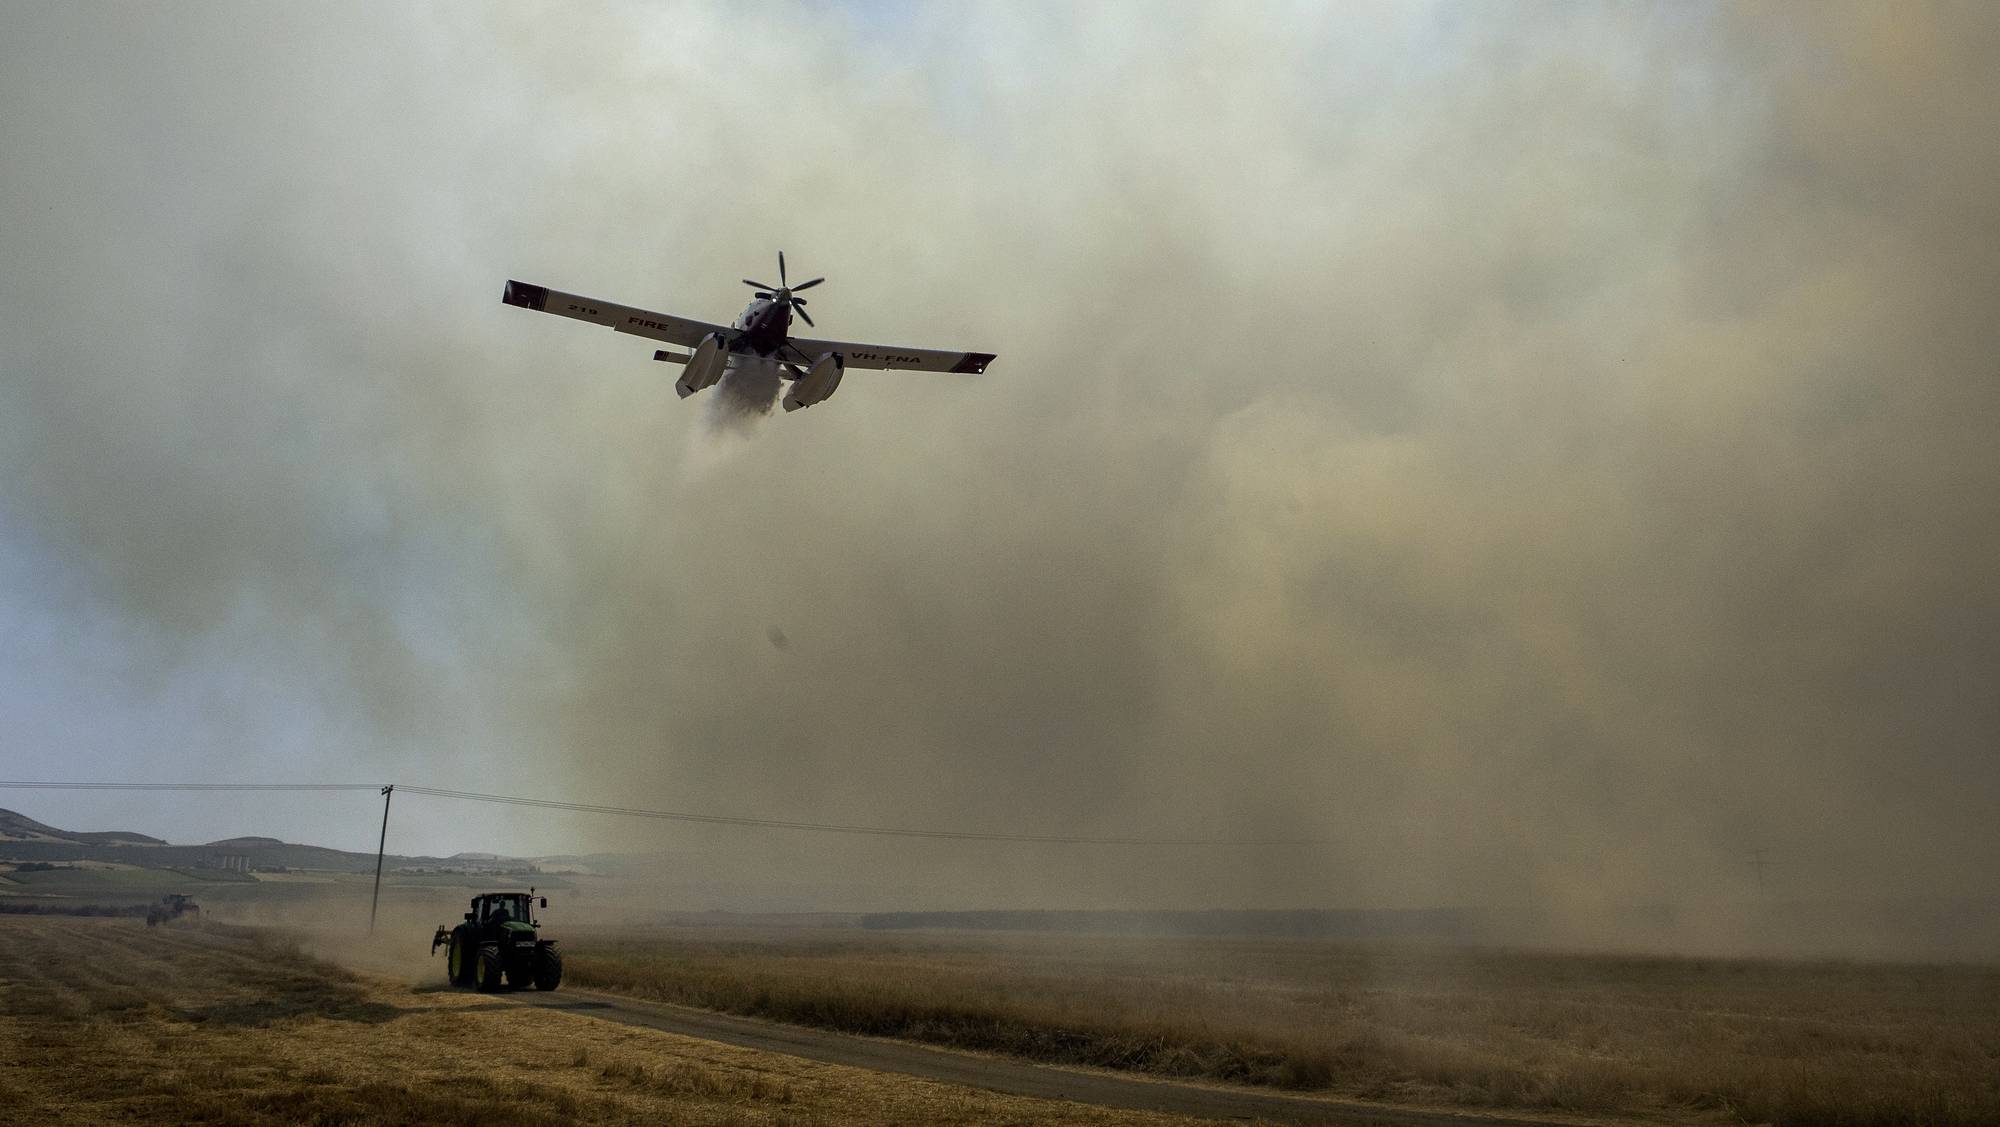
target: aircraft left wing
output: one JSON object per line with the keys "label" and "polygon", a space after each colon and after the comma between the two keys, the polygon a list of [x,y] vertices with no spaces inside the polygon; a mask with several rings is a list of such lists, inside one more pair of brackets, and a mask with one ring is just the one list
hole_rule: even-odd
{"label": "aircraft left wing", "polygon": [[785,351],[796,350],[795,359],[802,357],[802,363],[809,365],[828,352],[840,354],[846,368],[910,370],[949,373],[981,374],[996,354],[946,351],[801,338],[791,338]]}
{"label": "aircraft left wing", "polygon": [[542,286],[509,279],[503,294],[503,303],[569,317],[610,327],[616,331],[668,342],[692,349],[708,334],[728,331],[722,326],[667,314],[658,313],[553,290]]}

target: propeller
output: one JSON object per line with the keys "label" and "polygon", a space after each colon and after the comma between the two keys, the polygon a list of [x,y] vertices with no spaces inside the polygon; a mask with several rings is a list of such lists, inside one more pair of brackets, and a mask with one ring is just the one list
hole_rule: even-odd
{"label": "propeller", "polygon": [[817,327],[808,312],[804,309],[805,299],[794,296],[797,292],[817,285],[826,280],[823,276],[792,286],[788,284],[785,259],[782,251],[779,251],[779,260],[781,284],[777,286],[749,279],[743,279],[744,284],[752,287],[756,297],[777,301],[796,311],[808,326]]}

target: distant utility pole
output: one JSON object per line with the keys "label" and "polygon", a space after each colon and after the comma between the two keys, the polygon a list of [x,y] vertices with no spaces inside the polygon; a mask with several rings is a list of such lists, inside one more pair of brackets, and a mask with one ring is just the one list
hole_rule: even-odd
{"label": "distant utility pole", "polygon": [[370,918],[370,933],[374,933],[386,842],[386,831],[388,820],[390,803],[394,788],[392,784],[381,787],[381,793],[384,798],[384,810],[380,838],[378,842],[378,854]]}
{"label": "distant utility pole", "polygon": [[1766,894],[1766,887],[1765,872],[1769,850],[1764,848],[1750,850],[1753,865],[1757,874],[1760,896]]}

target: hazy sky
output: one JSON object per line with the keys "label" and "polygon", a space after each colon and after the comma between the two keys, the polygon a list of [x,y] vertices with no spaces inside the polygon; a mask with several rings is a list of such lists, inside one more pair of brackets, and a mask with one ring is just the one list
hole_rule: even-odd
{"label": "hazy sky", "polygon": [[[392,850],[661,848],[787,874],[838,871],[858,906],[1012,903],[1322,904],[1745,895],[1757,847],[1799,895],[2000,892],[2000,178],[2000,10],[1988,4],[1636,5],[119,5],[0,2],[0,777],[49,779],[391,781],[778,818],[1046,833],[1314,836],[1323,850],[1137,853],[843,840],[406,802]],[[499,304],[507,277],[724,322],[783,248],[828,336],[998,353],[984,378],[856,371],[824,406],[726,431],[640,340]],[[243,832],[372,848],[375,799],[3,793],[0,804],[74,828],[134,828],[184,842]]]}

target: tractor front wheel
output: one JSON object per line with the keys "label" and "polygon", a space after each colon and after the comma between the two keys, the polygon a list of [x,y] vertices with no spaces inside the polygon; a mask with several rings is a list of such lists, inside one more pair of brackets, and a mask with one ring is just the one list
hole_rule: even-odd
{"label": "tractor front wheel", "polygon": [[543,991],[553,991],[559,987],[562,977],[562,960],[559,951],[549,947],[544,947],[537,951],[537,958],[534,970],[534,981],[537,988]]}
{"label": "tractor front wheel", "polygon": [[453,935],[449,938],[447,959],[448,981],[455,986],[471,985],[473,979],[475,955],[462,935]]}
{"label": "tractor front wheel", "polygon": [[479,992],[497,992],[502,988],[504,973],[504,965],[499,948],[494,945],[484,945],[479,949],[475,968],[475,986]]}

